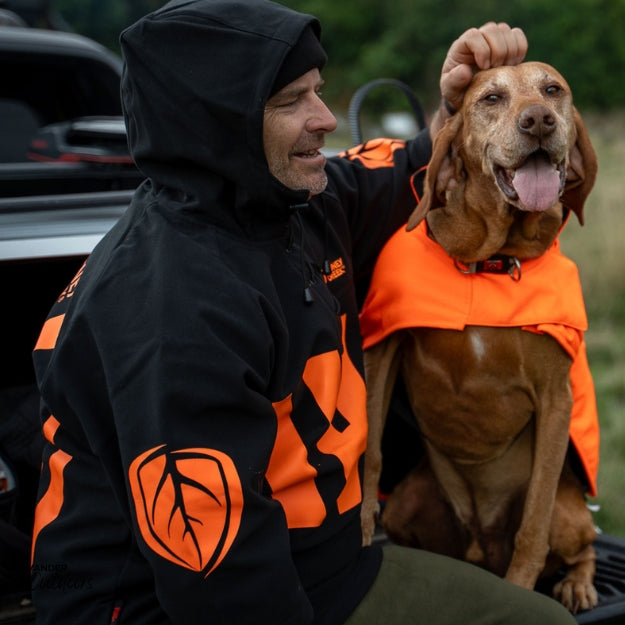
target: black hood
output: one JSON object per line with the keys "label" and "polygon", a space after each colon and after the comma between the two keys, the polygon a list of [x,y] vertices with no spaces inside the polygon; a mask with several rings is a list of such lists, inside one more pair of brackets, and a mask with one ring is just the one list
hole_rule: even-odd
{"label": "black hood", "polygon": [[212,221],[222,222],[225,210],[240,224],[250,219],[284,218],[290,205],[306,200],[307,192],[295,192],[286,188],[269,173],[262,142],[263,111],[275,77],[285,57],[309,24],[320,37],[320,24],[315,18],[265,0],[175,0],[143,18],[122,33],[120,40],[125,63],[121,91],[130,150],[137,165],[156,187],[172,189],[186,197]]}

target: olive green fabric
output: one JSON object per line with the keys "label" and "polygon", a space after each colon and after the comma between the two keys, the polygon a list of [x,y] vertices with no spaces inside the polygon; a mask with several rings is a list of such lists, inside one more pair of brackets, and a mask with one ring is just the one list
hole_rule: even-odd
{"label": "olive green fabric", "polygon": [[472,565],[424,551],[392,545],[384,546],[384,557],[381,569],[374,585],[344,625],[574,625],[576,621],[570,613],[553,599],[534,591],[525,590]]}

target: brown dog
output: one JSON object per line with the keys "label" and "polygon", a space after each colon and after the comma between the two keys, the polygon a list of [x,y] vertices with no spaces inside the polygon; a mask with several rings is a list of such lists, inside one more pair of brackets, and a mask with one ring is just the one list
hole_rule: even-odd
{"label": "brown dog", "polygon": [[[362,512],[363,542],[371,543],[378,507],[378,483],[382,467],[381,438],[396,377],[401,375],[425,445],[425,458],[392,492],[381,520],[387,533],[394,541],[465,559],[485,567],[526,588],[534,588],[539,576],[565,562],[568,574],[554,589],[554,595],[573,612],[594,607],[598,599],[593,583],[596,556],[592,544],[596,535],[580,482],[571,468],[567,451],[573,399],[570,376],[575,349],[564,349],[554,333],[536,330],[539,324],[553,319],[488,326],[469,320],[458,330],[449,322],[437,327],[423,327],[419,321],[395,328],[367,349],[368,302],[363,310],[369,425]],[[429,274],[446,259],[467,285],[480,268],[504,265],[504,274],[497,277],[512,318],[517,318],[514,290],[540,284],[539,271],[549,255],[575,266],[560,254],[556,239],[570,210],[583,225],[583,206],[596,178],[597,161],[580,115],[574,107],[569,86],[555,68],[535,62],[478,72],[465,95],[462,107],[437,135],[426,177],[424,197],[409,219],[407,230],[422,229],[430,255],[412,281],[439,280]],[[558,294],[550,278],[544,279],[549,298],[567,303],[574,291],[583,308],[575,274]],[[446,304],[445,282],[441,277],[437,291],[443,318],[456,303]],[[527,313],[549,307],[536,292],[526,305]],[[566,310],[563,325],[576,326],[583,335],[583,322],[570,321]],[[389,300],[376,311],[383,316],[395,303]],[[418,309],[430,306],[424,297],[414,305]],[[367,301],[379,296],[374,285]],[[476,290],[472,306],[481,306]],[[403,251],[395,259],[407,262]],[[418,232],[400,233],[409,239]]]}

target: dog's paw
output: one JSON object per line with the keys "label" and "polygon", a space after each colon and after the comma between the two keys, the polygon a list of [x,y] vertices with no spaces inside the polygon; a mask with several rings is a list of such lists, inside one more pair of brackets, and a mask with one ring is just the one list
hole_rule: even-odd
{"label": "dog's paw", "polygon": [[588,610],[594,608],[598,603],[598,594],[592,582],[566,577],[554,586],[553,593],[554,598],[564,605],[571,613],[576,614],[580,611]]}

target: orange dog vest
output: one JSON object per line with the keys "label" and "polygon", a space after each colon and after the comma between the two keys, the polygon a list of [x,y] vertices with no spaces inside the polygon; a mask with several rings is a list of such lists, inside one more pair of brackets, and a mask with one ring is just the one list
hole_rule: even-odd
{"label": "orange dog vest", "polygon": [[460,330],[469,325],[504,327],[521,327],[525,330],[552,335],[573,359],[570,375],[574,401],[570,429],[570,437],[585,470],[590,495],[595,496],[599,456],[599,427],[594,386],[587,360],[584,338],[587,320],[577,266],[562,254],[557,240],[541,257],[521,263],[521,280],[514,280],[506,273],[462,273],[456,264],[439,245],[429,238],[425,220],[414,230],[408,233],[403,227],[389,240],[379,256],[360,318],[364,349],[369,348],[397,330],[412,327],[431,327]]}

